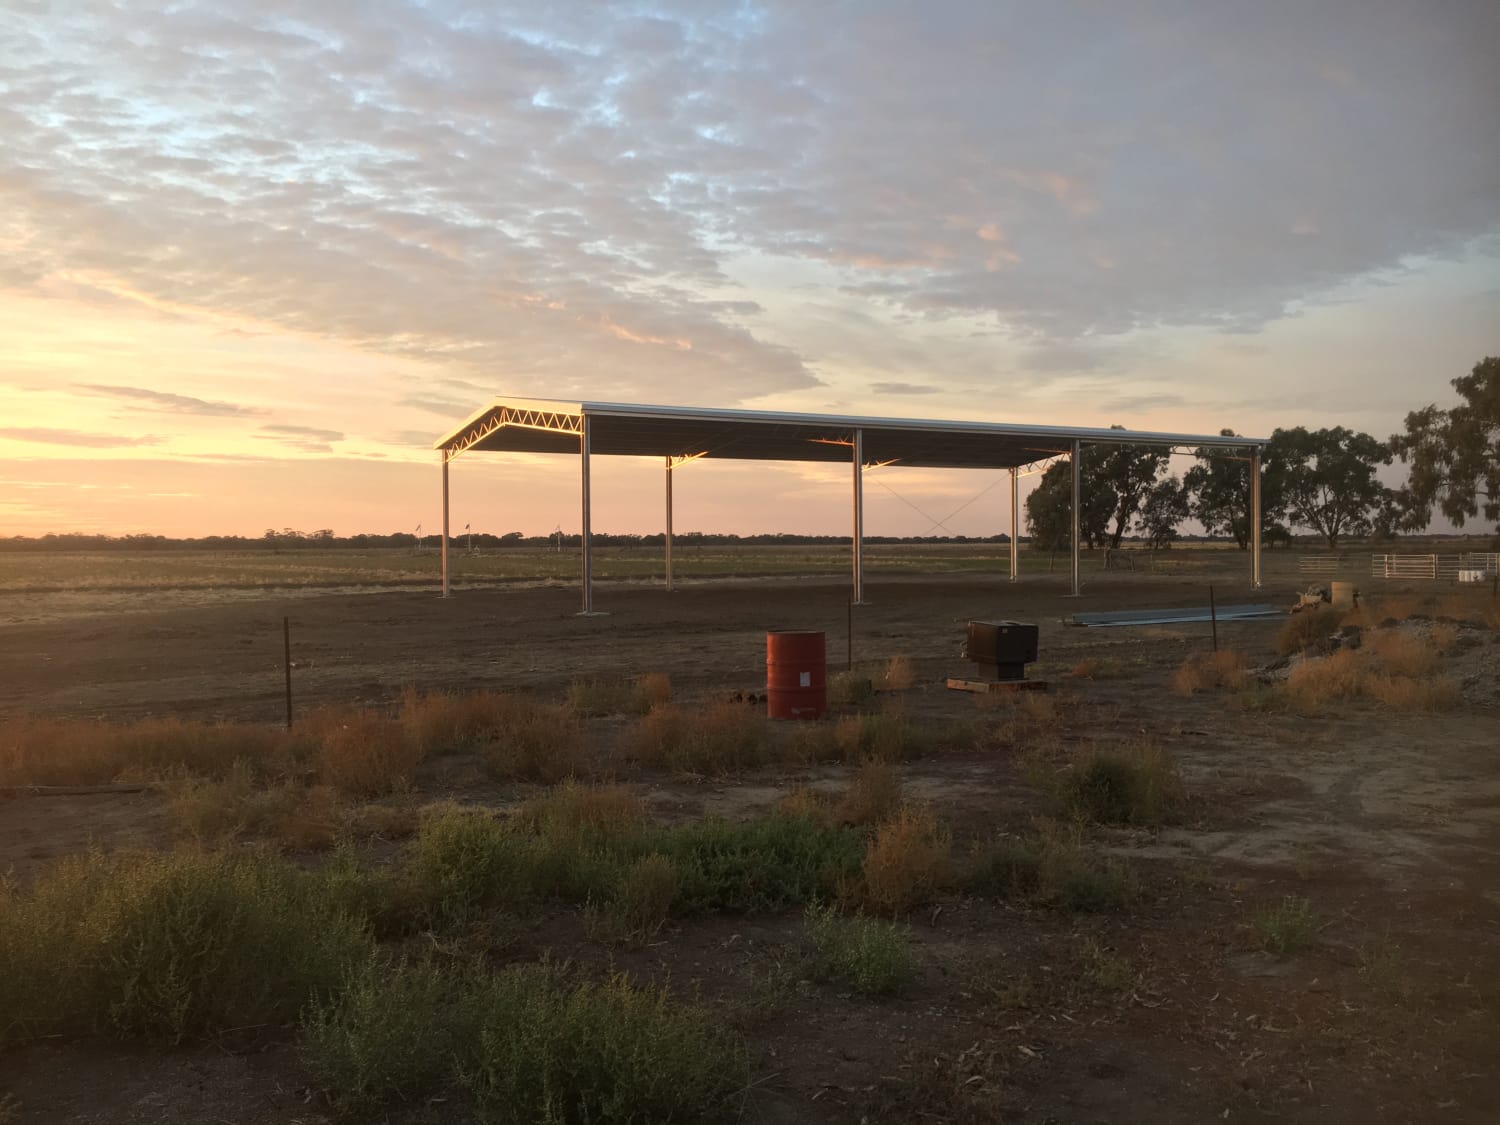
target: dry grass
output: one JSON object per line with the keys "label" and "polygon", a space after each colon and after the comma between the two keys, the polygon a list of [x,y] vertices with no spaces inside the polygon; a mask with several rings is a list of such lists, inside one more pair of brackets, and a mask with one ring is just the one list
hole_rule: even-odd
{"label": "dry grass", "polygon": [[591,766],[580,718],[570,707],[521,696],[509,696],[509,712],[503,729],[481,749],[491,775],[503,780],[524,780],[552,783],[587,774]]}
{"label": "dry grass", "polygon": [[585,785],[570,781],[558,786],[544,796],[529,801],[516,812],[517,823],[543,835],[577,836],[580,832],[594,834],[617,832],[621,827],[643,824],[647,817],[646,807],[640,796],[626,785]]}
{"label": "dry grass", "polygon": [[1452,651],[1457,643],[1460,635],[1458,627],[1448,622],[1433,623],[1428,632],[1428,641],[1437,652],[1445,655]]}
{"label": "dry grass", "polygon": [[861,873],[860,897],[870,906],[881,911],[898,914],[930,901],[950,878],[952,862],[951,837],[928,809],[907,805],[901,807],[894,817],[879,825],[867,846]]}
{"label": "dry grass", "polygon": [[1292,669],[1282,689],[1285,698],[1298,710],[1312,713],[1337,702],[1366,700],[1397,711],[1436,711],[1455,707],[1462,697],[1455,682],[1437,674],[1441,654],[1432,642],[1412,633],[1388,629],[1367,632],[1359,649],[1342,649],[1325,658],[1304,660]]}
{"label": "dry grass", "polygon": [[635,759],[649,765],[696,772],[722,773],[763,764],[771,757],[765,716],[741,703],[720,701],[701,708],[689,710],[674,704],[661,704],[652,707],[626,739],[627,752]]}
{"label": "dry grass", "polygon": [[900,710],[888,709],[874,714],[861,714],[842,717],[832,728],[832,750],[844,760],[852,762],[867,759],[894,761],[921,756],[931,747],[930,731],[910,721]]}
{"label": "dry grass", "polygon": [[668,703],[672,697],[672,686],[669,674],[658,672],[650,672],[636,677],[635,686],[645,705],[641,709],[643,713],[652,707]]}
{"label": "dry grass", "polygon": [[916,678],[915,669],[910,659],[903,655],[896,655],[887,660],[876,678],[876,687],[883,691],[904,691],[909,689],[915,684]]}
{"label": "dry grass", "polygon": [[1106,657],[1087,657],[1073,663],[1067,674],[1070,678],[1096,680],[1128,678],[1132,673],[1121,661]]}
{"label": "dry grass", "polygon": [[395,803],[377,803],[357,805],[347,811],[347,832],[353,839],[371,839],[393,841],[405,839],[415,834],[421,824],[422,810],[413,800],[399,800]]}
{"label": "dry grass", "polygon": [[1364,686],[1364,693],[1372,700],[1391,710],[1407,712],[1428,712],[1450,710],[1461,702],[1461,690],[1452,680],[1442,677],[1431,677],[1424,679],[1409,679],[1386,676],[1372,676]]}
{"label": "dry grass", "polygon": [[780,798],[776,803],[775,808],[778,814],[793,818],[821,821],[828,813],[830,804],[829,799],[807,785],[800,785]]}
{"label": "dry grass", "polygon": [[827,701],[830,706],[858,706],[868,702],[874,697],[876,686],[872,677],[866,671],[852,670],[839,672],[828,678],[826,690]]}
{"label": "dry grass", "polygon": [[20,719],[0,725],[0,785],[34,785],[67,786],[156,779],[175,776],[227,777],[239,761],[246,761],[258,775],[286,770],[293,740],[279,729],[243,724],[210,724],[173,718],[149,719],[125,725],[82,720]]}
{"label": "dry grass", "polygon": [[837,824],[854,826],[876,824],[888,818],[901,804],[901,781],[898,769],[887,761],[872,759],[864,762],[852,778],[847,790],[830,812],[831,820]]}
{"label": "dry grass", "polygon": [[1279,632],[1276,642],[1276,653],[1284,656],[1304,651],[1322,644],[1339,629],[1344,620],[1344,614],[1325,606],[1306,610],[1292,615]]}
{"label": "dry grass", "polygon": [[1443,617],[1480,624],[1490,629],[1500,630],[1500,599],[1494,595],[1492,587],[1481,586],[1477,589],[1454,591],[1440,597],[1437,601],[1434,616]]}
{"label": "dry grass", "polygon": [[479,692],[459,694],[439,693],[421,695],[408,688],[403,697],[398,719],[408,736],[421,750],[424,757],[474,748],[493,738],[506,726],[518,705],[516,697],[492,692]]}
{"label": "dry grass", "polygon": [[1080,825],[1039,820],[1035,835],[1021,838],[999,838],[977,849],[967,863],[962,884],[971,892],[1004,899],[1021,899],[1068,912],[1103,913],[1123,911],[1136,899],[1139,889],[1134,869],[1120,858],[1098,854],[1086,846]]}
{"label": "dry grass", "polygon": [[426,746],[410,736],[402,724],[376,712],[350,709],[321,715],[318,720],[318,747],[315,758],[315,768],[320,781],[350,795],[365,797],[381,795],[407,788],[416,769],[427,756]]}
{"label": "dry grass", "polygon": [[1398,629],[1385,629],[1364,633],[1360,653],[1361,661],[1390,676],[1416,678],[1427,676],[1436,670],[1440,657],[1438,647],[1430,640],[1409,631]]}
{"label": "dry grass", "polygon": [[670,702],[672,695],[671,681],[667,673],[645,673],[630,680],[574,680],[570,685],[567,698],[568,706],[580,714],[594,716],[621,714],[647,714],[653,707]]}
{"label": "dry grass", "polygon": [[1176,819],[1184,803],[1183,784],[1174,759],[1163,747],[1149,741],[1115,747],[1097,747],[1085,752],[1055,779],[1056,794],[1065,810],[1076,819],[1099,823],[1154,827]]}
{"label": "dry grass", "polygon": [[1215,689],[1242,690],[1248,685],[1247,672],[1248,662],[1243,654],[1228,650],[1192,654],[1177,668],[1171,679],[1171,689],[1175,694],[1187,696]]}
{"label": "dry grass", "polygon": [[979,742],[987,748],[1023,751],[1051,750],[1058,745],[1058,734],[1065,720],[1056,695],[1042,692],[975,694],[976,705],[986,717],[979,730]]}

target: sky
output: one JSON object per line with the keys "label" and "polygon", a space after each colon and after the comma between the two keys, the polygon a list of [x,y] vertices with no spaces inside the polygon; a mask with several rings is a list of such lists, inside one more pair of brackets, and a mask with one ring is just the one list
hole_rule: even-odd
{"label": "sky", "polygon": [[[266,528],[384,532],[441,526],[436,440],[496,395],[1096,426],[1264,436],[1277,427],[1343,425],[1385,437],[1417,406],[1455,402],[1449,382],[1500,349],[1500,5],[1490,0],[1207,0],[1011,3],[1002,0],[528,3],[379,0],[216,0],[172,5],[0,0],[0,535],[64,532],[260,535]],[[698,462],[677,475],[675,527],[680,530],[847,533],[848,472],[824,467]],[[471,455],[452,466],[454,528],[535,533],[579,528],[577,459]],[[994,534],[1010,524],[1000,475],[887,468],[867,474],[867,534]],[[595,458],[594,529],[649,533],[663,527],[660,462]]]}

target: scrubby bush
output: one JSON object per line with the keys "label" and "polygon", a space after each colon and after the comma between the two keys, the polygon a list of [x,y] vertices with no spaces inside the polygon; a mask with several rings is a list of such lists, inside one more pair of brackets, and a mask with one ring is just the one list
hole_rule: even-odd
{"label": "scrubby bush", "polygon": [[914,975],[915,961],[908,929],[896,924],[858,915],[841,915],[833,907],[814,904],[805,911],[805,922],[813,953],[812,967],[815,974],[866,996],[887,996],[900,990]]}
{"label": "scrubby bush", "polygon": [[649,765],[696,772],[721,773],[762,765],[770,760],[771,754],[764,716],[740,703],[721,701],[693,710],[673,704],[657,704],[642,718],[627,741],[628,752],[636,759]]}
{"label": "scrubby bush", "polygon": [[319,723],[316,768],[320,780],[342,792],[357,796],[379,796],[408,786],[416,769],[427,755],[425,747],[409,735],[403,726],[384,715],[369,710],[346,710],[324,716]]}
{"label": "scrubby bush", "polygon": [[931,900],[948,879],[951,865],[951,838],[928,810],[904,805],[894,817],[879,825],[867,846],[861,870],[861,897],[877,910],[900,913]]}
{"label": "scrubby bush", "polygon": [[371,1110],[385,1103],[418,1099],[434,1093],[455,1077],[455,1064],[473,1038],[479,1022],[477,981],[427,962],[394,961],[373,956],[350,971],[337,990],[314,1000],[303,1017],[301,1052],[313,1082],[340,1109],[348,1113]]}
{"label": "scrubby bush", "polygon": [[840,756],[847,761],[874,759],[893,761],[919,757],[931,746],[931,736],[923,727],[912,722],[897,710],[886,710],[875,713],[846,716],[838,721],[834,729],[834,744]]}
{"label": "scrubby bush", "polygon": [[174,718],[157,718],[120,725],[93,721],[21,719],[0,724],[0,784],[70,786],[188,776],[223,779],[242,762],[259,778],[285,770],[292,742],[283,730],[247,724],[211,724]]}
{"label": "scrubby bush", "polygon": [[1309,899],[1289,896],[1276,905],[1261,910],[1253,919],[1253,928],[1259,947],[1280,957],[1284,957],[1308,947],[1316,936],[1317,922]]}
{"label": "scrubby bush", "polygon": [[596,915],[596,924],[603,936],[616,941],[641,942],[653,937],[668,919],[678,895],[681,881],[675,863],[666,855],[650,854],[637,859],[622,870],[610,891],[606,902]]}
{"label": "scrubby bush", "polygon": [[570,684],[567,700],[571,708],[583,715],[646,714],[653,707],[667,703],[672,699],[671,679],[664,673],[645,673],[628,680],[577,679]]}
{"label": "scrubby bush", "polygon": [[160,855],[82,856],[60,862],[25,891],[8,884],[0,892],[0,1010],[9,1014],[2,1035],[11,1038],[70,1031],[111,1032],[173,1042],[239,1027],[284,1023],[294,1017],[313,994],[336,987],[350,966],[371,955],[369,925],[349,909],[345,897],[328,893],[322,878],[264,852],[187,852]]}
{"label": "scrubby bush", "polygon": [[1179,814],[1183,800],[1183,787],[1175,762],[1164,749],[1152,743],[1113,749],[1094,749],[1059,775],[1056,782],[1059,801],[1068,814],[1097,823],[1142,826],[1157,826],[1174,820]]}
{"label": "scrubby bush", "polygon": [[475,1097],[480,1120],[501,1125],[532,1125],[537,1122],[580,1123],[630,1123],[727,1120],[736,1116],[728,1101],[747,1084],[749,1069],[745,1047],[704,1009],[672,1003],[664,990],[635,985],[621,975],[599,984],[566,985],[544,972],[510,969],[493,978],[484,1000],[485,1016],[472,1055],[463,1068],[463,1082]]}
{"label": "scrubby bush", "polygon": [[1342,614],[1330,607],[1321,606],[1304,610],[1291,616],[1278,634],[1276,641],[1276,651],[1283,656],[1305,651],[1324,643],[1341,627]]}
{"label": "scrubby bush", "polygon": [[1247,673],[1248,662],[1243,654],[1227,650],[1191,654],[1173,673],[1171,687],[1175,694],[1186,696],[1215,689],[1240,690],[1250,685]]}
{"label": "scrubby bush", "polygon": [[1035,835],[1022,838],[1002,838],[982,848],[969,858],[963,882],[968,891],[998,898],[1028,901],[1071,912],[1092,913],[1116,912],[1125,909],[1137,896],[1137,882],[1133,870],[1121,859],[1101,856],[1086,848],[1078,828],[1041,821]]}
{"label": "scrubby bush", "polygon": [[896,767],[888,761],[870,759],[862,763],[852,778],[844,795],[830,811],[830,815],[835,823],[851,825],[870,825],[880,822],[892,814],[901,803],[901,786],[900,775]]}
{"label": "scrubby bush", "polygon": [[661,842],[663,852],[674,860],[681,879],[680,901],[686,912],[751,912],[783,909],[832,896],[859,871],[863,841],[857,832],[828,826],[808,817],[775,815],[742,824],[711,817],[672,830]]}
{"label": "scrubby bush", "polygon": [[477,1120],[510,1125],[713,1121],[735,1116],[729,1101],[748,1082],[748,1056],[741,1041],[699,1007],[674,1001],[664,989],[640,986],[619,975],[600,983],[573,980],[546,966],[518,966],[495,972],[443,969],[430,964],[371,960],[350,976],[341,992],[314,1005],[303,1025],[303,1053],[314,1081],[342,1111],[369,1113],[386,1104],[431,1096],[453,1084],[468,1090]]}
{"label": "scrubby bush", "polygon": [[916,672],[911,660],[902,654],[888,659],[883,666],[878,678],[878,687],[884,691],[904,691],[910,689],[916,681]]}
{"label": "scrubby bush", "polygon": [[551,784],[588,774],[591,767],[582,725],[576,713],[568,707],[516,695],[504,727],[483,746],[484,759],[492,775],[503,780],[525,780]]}

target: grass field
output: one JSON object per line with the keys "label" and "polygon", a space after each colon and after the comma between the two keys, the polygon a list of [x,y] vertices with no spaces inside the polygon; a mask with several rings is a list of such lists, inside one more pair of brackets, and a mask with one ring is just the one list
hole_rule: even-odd
{"label": "grass field", "polygon": [[[165,550],[146,553],[113,552],[0,552],[0,592],[168,588],[238,588],[416,584],[440,581],[441,570],[438,550],[393,549],[361,551],[309,548],[285,551],[204,552]],[[703,547],[678,545],[674,550],[674,573],[682,579],[792,575],[840,575],[850,570],[850,549],[846,546],[759,546]],[[1002,544],[872,544],[865,547],[865,569],[870,575],[986,573],[1009,574],[1008,548]],[[456,583],[576,581],[580,567],[580,552],[519,548],[472,554],[456,549],[450,553],[450,578]],[[1158,552],[1130,549],[1117,559],[1136,573],[1170,576],[1221,576],[1232,580],[1248,576],[1249,556],[1230,545],[1191,545]],[[594,577],[603,580],[660,580],[664,565],[659,549],[607,547],[594,551]],[[1023,546],[1019,564],[1023,575],[1067,574],[1068,555],[1037,552]],[[1268,573],[1295,572],[1295,551],[1276,551],[1262,555]],[[1084,551],[1080,563],[1085,574],[1101,574],[1105,564],[1103,551]]]}

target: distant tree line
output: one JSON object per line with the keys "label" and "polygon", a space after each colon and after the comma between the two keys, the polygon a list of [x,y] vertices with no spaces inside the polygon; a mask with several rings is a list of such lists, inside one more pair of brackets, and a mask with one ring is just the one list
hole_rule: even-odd
{"label": "distant tree line", "polygon": [[[1298,528],[1320,537],[1331,550],[1350,537],[1390,538],[1401,531],[1421,531],[1429,525],[1435,507],[1459,529],[1474,517],[1500,522],[1500,358],[1489,357],[1476,364],[1471,374],[1451,381],[1462,401],[1444,410],[1432,404],[1407,415],[1405,431],[1385,441],[1341,427],[1276,429],[1261,453],[1261,534],[1265,543],[1289,542]],[[1153,446],[1101,445],[1085,448],[1080,463],[1079,540],[1088,548],[1117,547],[1132,529],[1154,548],[1168,547],[1178,537],[1180,525],[1191,516],[1213,537],[1233,539],[1242,550],[1251,542],[1250,449],[1205,447],[1194,450],[1195,464],[1179,477],[1167,474],[1168,452]],[[1047,550],[1065,550],[1071,543],[1072,498],[1071,465],[1064,459],[1051,464],[1025,504],[1032,543]],[[1410,468],[1404,486],[1392,489],[1381,482],[1376,469],[1398,458]],[[1240,436],[1227,429],[1220,436]]]}
{"label": "distant tree line", "polygon": [[[53,550],[82,551],[290,551],[324,549],[418,549],[419,541],[414,531],[340,536],[328,529],[310,533],[289,529],[267,532],[259,537],[225,536],[174,538],[151,534],[103,535],[70,533],[0,539],[0,551]],[[774,533],[743,535],[691,531],[674,533],[674,547],[759,546],[848,546],[851,536]],[[466,549],[471,543],[475,550],[518,549],[578,549],[581,545],[580,533],[527,536],[517,530],[498,535],[487,533],[450,533],[450,549]],[[866,544],[1009,544],[1008,534],[986,536],[865,536]],[[592,534],[592,544],[604,547],[664,548],[665,534]],[[423,535],[419,546],[432,551],[441,545],[441,533]]]}

